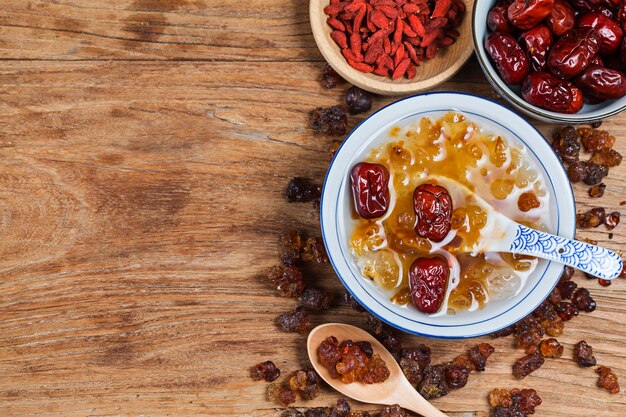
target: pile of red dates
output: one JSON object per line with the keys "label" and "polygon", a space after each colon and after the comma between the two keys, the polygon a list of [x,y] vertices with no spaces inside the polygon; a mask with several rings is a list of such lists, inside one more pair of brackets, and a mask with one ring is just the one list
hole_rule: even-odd
{"label": "pile of red dates", "polygon": [[487,24],[491,31],[485,40],[485,48],[503,80],[510,85],[521,85],[521,95],[526,102],[547,110],[562,113],[577,113],[585,103],[593,104],[626,96],[626,39],[623,35],[626,30],[626,0],[498,0],[488,13]]}
{"label": "pile of red dates", "polygon": [[[415,232],[417,236],[436,242],[444,241],[451,228],[452,199],[447,189],[439,185],[426,183],[416,187],[413,196],[413,207],[415,215]],[[353,167],[350,175],[354,206],[360,217],[367,219],[377,219],[382,217],[386,214],[391,203],[389,188],[389,173],[385,165],[362,162]],[[412,264],[408,273],[411,296],[413,303],[420,311],[430,314],[437,312],[443,303],[450,272],[450,266],[444,258],[437,256],[432,257],[418,257]]]}

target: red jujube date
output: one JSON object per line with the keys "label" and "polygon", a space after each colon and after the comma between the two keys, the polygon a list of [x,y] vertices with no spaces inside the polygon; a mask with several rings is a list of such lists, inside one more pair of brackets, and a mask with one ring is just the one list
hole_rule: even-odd
{"label": "red jujube date", "polygon": [[413,302],[420,311],[430,314],[437,312],[441,306],[443,301],[450,271],[448,264],[443,258],[437,257],[432,258],[419,258],[414,261],[409,270],[409,280],[410,290]]}
{"label": "red jujube date", "polygon": [[522,30],[528,30],[540,23],[552,10],[554,6],[554,0],[515,0],[508,8],[507,15],[510,22],[516,27]]}
{"label": "red jujube date", "polygon": [[600,39],[596,31],[592,28],[578,28],[569,31],[562,37],[555,42],[550,52],[548,59],[548,67],[553,74],[562,79],[568,79],[574,77],[587,67],[598,52],[600,48]]}
{"label": "red jujube date", "polygon": [[579,18],[578,27],[587,27],[595,29],[600,39],[600,54],[610,54],[616,51],[619,47],[623,36],[623,32],[617,22],[610,18],[599,12],[591,12],[593,13],[588,13]]}
{"label": "red jujube date", "polygon": [[364,163],[358,163],[353,168],[351,174],[351,182],[355,208],[360,216],[367,219],[377,218],[383,216],[388,210],[390,200],[389,189],[389,173],[386,167],[380,164]]}
{"label": "red jujube date", "polygon": [[583,97],[582,92],[569,81],[561,80],[554,76],[546,72],[532,72],[524,81],[522,85],[522,97],[529,103],[541,108],[551,111],[563,113],[576,113],[583,107]]}
{"label": "red jujube date", "polygon": [[485,49],[493,61],[500,75],[506,84],[513,85],[520,84],[529,72],[529,64],[527,56],[512,35],[505,33],[499,33],[495,32],[488,35],[485,41]]}
{"label": "red jujube date", "polygon": [[575,27],[575,12],[571,5],[565,0],[555,0],[554,6],[552,10],[545,20],[545,23],[555,36],[559,37],[561,36],[570,30]]}
{"label": "red jujube date", "polygon": [[620,0],[569,0],[572,5],[577,11],[586,12],[597,10],[604,8],[612,9],[618,6]]}
{"label": "red jujube date", "polygon": [[446,188],[438,185],[430,184],[422,184],[415,189],[414,194],[414,209],[416,216],[415,232],[421,237],[429,239],[435,242],[440,242],[446,237],[450,230],[451,226],[452,200]]}
{"label": "red jujube date", "polygon": [[515,31],[515,29],[509,21],[507,14],[507,10],[510,3],[506,1],[498,1],[496,5],[491,8],[487,16],[487,24],[489,28],[492,32],[501,32],[510,33]]}
{"label": "red jujube date", "polygon": [[605,68],[597,65],[591,65],[575,78],[575,84],[582,90],[584,94],[600,99],[607,100],[620,98],[626,95],[626,76],[620,72],[609,68]]}
{"label": "red jujube date", "polygon": [[541,24],[521,34],[519,39],[522,47],[526,50],[531,62],[531,66],[534,71],[542,71],[546,69],[547,56],[553,40],[551,32],[546,25]]}

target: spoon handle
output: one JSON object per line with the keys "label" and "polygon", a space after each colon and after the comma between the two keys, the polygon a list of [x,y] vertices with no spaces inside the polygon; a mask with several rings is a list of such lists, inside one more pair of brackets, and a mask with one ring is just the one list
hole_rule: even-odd
{"label": "spoon handle", "polygon": [[617,278],[621,273],[623,266],[621,257],[614,252],[598,246],[549,234],[515,223],[516,229],[510,234],[514,237],[508,248],[508,252],[533,256],[555,261],[575,268],[600,278],[608,280]]}
{"label": "spoon handle", "polygon": [[403,378],[402,384],[400,385],[399,389],[392,394],[392,398],[386,403],[394,403],[399,405],[403,408],[414,412],[424,417],[450,417],[438,409],[427,400],[420,395],[415,388],[411,386],[407,380]]}

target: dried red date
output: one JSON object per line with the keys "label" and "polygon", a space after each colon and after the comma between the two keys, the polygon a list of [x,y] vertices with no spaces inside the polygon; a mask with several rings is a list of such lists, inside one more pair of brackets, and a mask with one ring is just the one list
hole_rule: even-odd
{"label": "dried red date", "polygon": [[583,107],[583,96],[581,90],[568,81],[561,80],[549,73],[545,72],[533,72],[527,76],[522,85],[522,97],[529,103],[538,107],[551,111],[563,113],[576,113]]}
{"label": "dried red date", "polygon": [[586,69],[575,78],[575,84],[586,94],[593,97],[607,100],[620,98],[626,95],[626,76],[620,72],[609,68],[605,68],[598,65],[589,65]]}
{"label": "dried red date", "polygon": [[419,258],[414,261],[409,270],[409,282],[411,294],[413,302],[418,309],[425,313],[432,314],[439,310],[443,300],[448,280],[450,269],[447,263],[443,258],[436,257],[434,258]]}
{"label": "dried red date", "polygon": [[615,52],[619,47],[623,36],[623,32],[617,22],[610,18],[599,12],[592,12],[584,15],[579,18],[578,23],[578,27],[586,27],[595,29],[600,39],[600,53],[606,55]]}
{"label": "dried red date", "polygon": [[531,68],[535,71],[542,71],[546,69],[547,55],[553,41],[552,34],[546,25],[540,24],[521,34],[519,38],[520,45],[526,50],[527,54],[530,58]]}
{"label": "dried red date", "polygon": [[422,184],[415,189],[413,197],[414,207],[416,218],[415,231],[421,237],[429,239],[435,242],[440,242],[446,237],[450,230],[451,226],[452,200],[446,188],[438,185],[430,184]]}
{"label": "dried red date", "polygon": [[355,207],[360,216],[367,219],[377,218],[383,216],[387,211],[390,202],[389,189],[389,173],[386,167],[380,164],[362,163],[358,163],[353,168],[351,174],[351,182]]}
{"label": "dried red date", "polygon": [[486,37],[484,47],[494,63],[498,72],[505,83],[512,85],[520,84],[524,79],[528,73],[530,67],[527,56],[512,35],[505,33],[491,33]]}
{"label": "dried red date", "polygon": [[587,12],[604,8],[610,9],[614,9],[619,4],[620,0],[569,0],[573,7],[577,10],[583,12]]}
{"label": "dried red date", "polygon": [[533,27],[543,20],[550,12],[554,6],[554,0],[514,0],[508,8],[507,15],[510,22],[519,29],[523,30],[527,30]]}
{"label": "dried red date", "polygon": [[492,32],[498,32],[511,33],[515,31],[515,29],[511,24],[508,19],[507,12],[510,2],[501,0],[496,3],[496,5],[491,8],[487,16],[487,24],[489,28]]}
{"label": "dried red date", "polygon": [[562,79],[568,79],[574,77],[585,69],[591,62],[600,49],[600,38],[597,32],[592,28],[585,27],[571,30],[555,42],[548,57],[548,67],[553,74]]}
{"label": "dried red date", "polygon": [[545,19],[545,23],[555,36],[559,37],[561,36],[570,30],[575,26],[575,14],[574,10],[567,0],[555,0],[554,6],[550,13]]}

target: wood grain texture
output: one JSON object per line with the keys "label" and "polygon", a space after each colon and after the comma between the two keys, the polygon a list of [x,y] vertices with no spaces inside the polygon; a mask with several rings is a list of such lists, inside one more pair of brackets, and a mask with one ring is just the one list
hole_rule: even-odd
{"label": "wood grain texture", "polygon": [[[262,360],[273,359],[284,373],[306,365],[305,337],[277,332],[271,320],[296,305],[294,300],[276,297],[261,275],[277,261],[276,250],[279,232],[295,226],[315,234],[319,226],[312,206],[285,203],[280,194],[290,176],[300,175],[322,180],[329,161],[325,149],[331,139],[314,135],[307,123],[310,109],[339,103],[347,85],[326,91],[317,82],[322,66],[309,31],[305,1],[256,0],[249,2],[150,1],[134,2],[56,1],[1,1],[0,84],[0,364],[0,415],[5,416],[211,415],[277,417],[277,407],[265,399],[266,384],[250,380],[247,368]],[[564,358],[550,361],[522,382],[513,380],[509,367],[521,354],[508,338],[494,341],[497,351],[486,373],[472,376],[467,387],[433,402],[452,416],[488,416],[486,395],[492,387],[535,387],[544,399],[538,416],[626,416],[625,394],[611,395],[596,388],[594,370],[578,368],[570,359],[573,343],[584,338],[594,347],[599,363],[613,367],[626,384],[626,280],[605,289],[577,274],[576,280],[587,285],[598,302],[598,310],[569,322],[562,340],[566,347]],[[496,98],[473,59],[459,75],[439,89],[466,91]],[[122,32],[129,15],[166,16],[167,22],[130,42]],[[626,198],[626,167],[611,169],[603,205],[616,210]],[[478,341],[438,341],[406,336],[405,344],[425,342],[434,348],[434,360],[448,360]],[[307,282],[341,292],[341,286],[328,265],[306,267]],[[619,225],[612,240],[602,228],[578,233],[617,250],[624,249],[626,226]],[[314,317],[315,324],[334,320],[363,326],[364,319],[339,303],[331,311]],[[621,115],[603,124],[618,137],[618,150],[625,152],[626,119]],[[327,388],[318,399],[300,405],[329,405],[338,397]],[[574,187],[580,211],[593,204],[582,187]],[[256,48],[240,47],[243,34],[257,41]],[[391,100],[375,99],[375,109]],[[553,127],[538,125],[546,135]],[[361,117],[350,117],[352,127]],[[160,33],[156,43],[150,32]]]}

